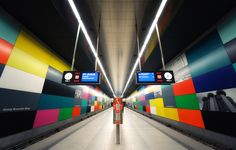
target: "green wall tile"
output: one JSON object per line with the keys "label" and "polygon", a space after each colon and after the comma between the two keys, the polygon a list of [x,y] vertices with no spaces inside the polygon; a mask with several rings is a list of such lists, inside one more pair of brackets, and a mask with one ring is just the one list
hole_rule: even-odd
{"label": "green wall tile", "polygon": [[222,40],[224,44],[228,42],[236,37],[236,27],[235,29],[236,25],[236,9],[234,9],[232,13],[221,22],[218,26],[218,31],[220,35],[221,39]]}
{"label": "green wall tile", "polygon": [[236,63],[234,63],[233,66],[236,72]]}
{"label": "green wall tile", "polygon": [[59,121],[65,120],[71,118],[72,116],[72,108],[62,108],[64,109],[60,109],[59,116]]}
{"label": "green wall tile", "polygon": [[85,114],[87,111],[87,106],[81,106],[81,114]]}
{"label": "green wall tile", "polygon": [[20,31],[20,27],[21,28],[19,24],[10,16],[3,10],[0,7],[0,38],[2,38],[9,42],[9,43],[14,44]]}
{"label": "green wall tile", "polygon": [[196,94],[187,94],[189,95],[175,96],[176,103],[176,107],[178,108],[193,109],[199,110],[199,102],[196,96]]}
{"label": "green wall tile", "polygon": [[64,108],[73,107],[74,105],[74,98],[59,96],[49,95],[45,94],[41,94],[39,104],[39,109],[49,109],[60,108]]}
{"label": "green wall tile", "polygon": [[208,35],[196,44],[191,50],[186,52],[186,56],[188,61],[188,63],[192,77],[196,77],[198,76],[209,72],[223,67],[231,64],[231,62],[226,51],[222,42],[216,30],[214,30]]}
{"label": "green wall tile", "polygon": [[138,109],[141,111],[143,111],[143,106],[141,105],[139,105]]}
{"label": "green wall tile", "polygon": [[87,106],[88,105],[88,101],[84,99],[82,99],[81,106]]}

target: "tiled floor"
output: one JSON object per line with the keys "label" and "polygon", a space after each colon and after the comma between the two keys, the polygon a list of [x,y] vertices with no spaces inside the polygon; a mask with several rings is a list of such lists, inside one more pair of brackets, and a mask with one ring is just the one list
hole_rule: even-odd
{"label": "tiled floor", "polygon": [[[149,121],[144,121],[143,116],[132,111],[128,109],[125,109],[124,116],[124,123],[121,127],[121,144],[116,146],[115,141],[115,131],[116,127],[112,123],[112,109],[108,110],[79,123],[48,138],[27,148],[28,149],[40,149],[63,150],[180,150],[187,149],[193,145],[196,147],[191,149],[210,149],[210,148],[181,134],[184,137],[185,142],[187,137],[187,141],[190,142],[182,145],[163,133],[155,127],[155,123],[159,126],[164,126],[160,124],[147,118],[144,119],[149,119]],[[173,130],[168,128],[167,128],[170,132],[177,132]],[[186,149],[186,145],[190,146]],[[193,142],[194,144],[190,143]]]}

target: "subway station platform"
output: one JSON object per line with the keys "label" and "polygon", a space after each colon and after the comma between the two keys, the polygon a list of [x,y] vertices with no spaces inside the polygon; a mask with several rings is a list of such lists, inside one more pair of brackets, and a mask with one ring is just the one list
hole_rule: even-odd
{"label": "subway station platform", "polygon": [[[236,150],[236,0],[105,0],[0,0],[0,150],[24,149],[31,150],[171,150],[193,149],[198,150],[218,149],[229,150]],[[123,125],[118,126],[122,121]]]}
{"label": "subway station platform", "polygon": [[83,121],[41,141],[26,148],[26,150],[39,150],[43,149],[58,150],[63,150],[67,149],[74,150],[145,150],[158,150],[156,149],[165,150],[181,150],[190,149],[207,150],[212,148],[197,141],[159,123],[133,111],[125,108],[124,113],[124,123],[120,129],[121,137],[119,146],[115,143],[116,133],[116,126],[112,122],[112,109],[109,109],[97,115]]}

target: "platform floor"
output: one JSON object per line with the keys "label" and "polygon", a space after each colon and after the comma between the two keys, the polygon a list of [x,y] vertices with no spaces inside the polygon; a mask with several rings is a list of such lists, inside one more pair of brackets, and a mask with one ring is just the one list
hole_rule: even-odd
{"label": "platform floor", "polygon": [[78,123],[66,129],[43,140],[26,148],[28,150],[40,150],[44,149],[59,150],[174,150],[195,149],[199,150],[201,149],[206,150],[211,148],[174,130],[163,125],[144,116],[126,108],[124,111],[124,123],[121,127],[121,144],[116,146],[115,141],[116,126],[112,124],[112,118],[113,116],[112,109],[109,109],[92,117]]}

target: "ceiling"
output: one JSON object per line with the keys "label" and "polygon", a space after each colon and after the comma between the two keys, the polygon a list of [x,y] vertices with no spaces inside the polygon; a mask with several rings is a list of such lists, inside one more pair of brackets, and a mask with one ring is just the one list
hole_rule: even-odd
{"label": "ceiling", "polygon": [[[99,42],[98,53],[110,80],[113,88],[118,95],[123,89],[134,62],[137,57],[137,43],[136,39],[138,34],[139,40],[141,45],[143,41],[158,8],[160,0],[74,0],[94,45],[97,45],[97,37],[99,37]],[[54,51],[63,58],[66,62],[71,63],[77,28],[78,24],[72,11],[66,0],[23,0],[19,1],[13,0],[0,0],[0,6],[13,16],[29,30],[50,47]],[[161,37],[165,60],[167,63],[180,52],[187,47],[202,34],[215,24],[230,10],[236,5],[236,0],[216,0],[212,1],[200,0],[169,0],[165,9],[159,22],[159,26],[161,30]],[[82,71],[95,69],[95,61],[87,43],[81,31],[77,50],[75,68]],[[143,70],[161,69],[160,55],[157,44],[149,58],[142,66]],[[113,96],[104,80],[99,87],[111,97]],[[128,96],[131,92],[137,88],[133,79],[124,97]]]}
{"label": "ceiling", "polygon": [[93,19],[98,26],[97,30],[99,33],[99,43],[100,45],[99,50],[104,54],[104,58],[103,62],[107,65],[107,71],[109,74],[112,82],[112,86],[117,96],[121,95],[123,89],[125,85],[129,71],[129,66],[131,62],[131,58],[135,51],[137,44],[137,39],[136,41],[137,33],[136,25],[140,26],[148,1],[146,0],[118,0],[120,1],[114,0],[89,0],[87,1],[89,8],[92,13]]}

